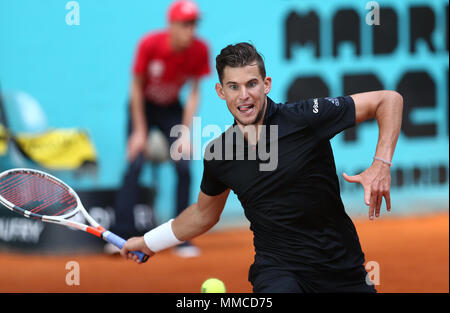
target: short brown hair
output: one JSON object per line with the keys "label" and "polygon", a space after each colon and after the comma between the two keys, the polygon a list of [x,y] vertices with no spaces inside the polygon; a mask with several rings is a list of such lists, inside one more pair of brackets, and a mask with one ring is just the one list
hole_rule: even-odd
{"label": "short brown hair", "polygon": [[266,77],[265,65],[262,57],[253,45],[245,42],[241,42],[234,45],[229,45],[221,50],[220,54],[216,58],[216,68],[219,78],[220,82],[222,83],[224,69],[226,66],[235,67],[241,67],[251,65],[256,62],[260,73],[263,79]]}

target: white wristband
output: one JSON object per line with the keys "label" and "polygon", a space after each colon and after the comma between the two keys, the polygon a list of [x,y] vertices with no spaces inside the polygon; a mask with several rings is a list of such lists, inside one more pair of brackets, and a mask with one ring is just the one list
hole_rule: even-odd
{"label": "white wristband", "polygon": [[183,241],[178,240],[174,234],[172,230],[172,226],[173,218],[167,222],[155,228],[148,232],[144,236],[144,240],[148,248],[155,253],[161,251],[179,244],[183,243]]}

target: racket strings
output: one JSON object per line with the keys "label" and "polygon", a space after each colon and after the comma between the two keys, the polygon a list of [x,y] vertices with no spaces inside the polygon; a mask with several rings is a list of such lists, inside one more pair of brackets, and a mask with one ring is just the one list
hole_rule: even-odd
{"label": "racket strings", "polygon": [[8,187],[0,191],[3,197],[15,205],[20,206],[24,204],[32,201],[41,200],[41,197],[45,194],[37,189],[38,185],[30,183],[31,176],[28,176],[22,179],[19,177],[13,177],[16,179],[11,180],[9,185],[5,186]]}
{"label": "racket strings", "polygon": [[1,183],[0,186],[1,195],[6,199],[15,205],[20,206],[27,202],[30,202],[32,199],[32,192],[27,190],[27,182],[32,176],[23,178],[18,176],[13,176],[6,180]]}
{"label": "racket strings", "polygon": [[51,215],[53,216],[60,215],[77,207],[77,202],[74,196],[63,186],[54,181],[42,176],[30,173],[14,173],[2,179],[0,183],[0,194],[7,200],[19,208],[41,215]]}

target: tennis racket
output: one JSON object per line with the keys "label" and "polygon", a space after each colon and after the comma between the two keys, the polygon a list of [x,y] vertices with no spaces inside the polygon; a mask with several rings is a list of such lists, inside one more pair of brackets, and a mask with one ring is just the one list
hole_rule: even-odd
{"label": "tennis racket", "polygon": [[[47,173],[32,169],[17,168],[5,171],[0,174],[0,201],[5,207],[26,217],[52,223],[63,225],[87,232],[105,240],[121,249],[124,245],[126,240],[107,230],[100,225],[91,217],[83,206],[78,196],[73,189],[57,178]],[[83,224],[70,219],[81,212],[90,225]],[[139,251],[135,251],[134,254],[138,256],[141,263],[146,262],[149,256]]]}

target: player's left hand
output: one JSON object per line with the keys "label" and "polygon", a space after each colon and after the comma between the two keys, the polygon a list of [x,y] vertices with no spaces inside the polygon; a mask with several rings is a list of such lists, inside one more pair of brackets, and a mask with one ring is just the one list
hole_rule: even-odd
{"label": "player's left hand", "polygon": [[131,253],[133,251],[141,251],[150,257],[154,255],[155,253],[148,248],[144,240],[144,237],[132,237],[127,241],[121,250],[120,253],[125,259],[129,259],[134,261],[138,263],[141,263],[139,259],[135,254]]}
{"label": "player's left hand", "polygon": [[375,160],[370,167],[361,173],[353,176],[349,176],[345,173],[342,174],[345,180],[351,183],[359,183],[363,186],[364,192],[364,200],[366,205],[369,206],[369,219],[374,219],[374,213],[376,217],[379,217],[383,197],[385,198],[386,206],[389,213],[391,209],[390,194],[391,178],[389,165],[376,160]]}

